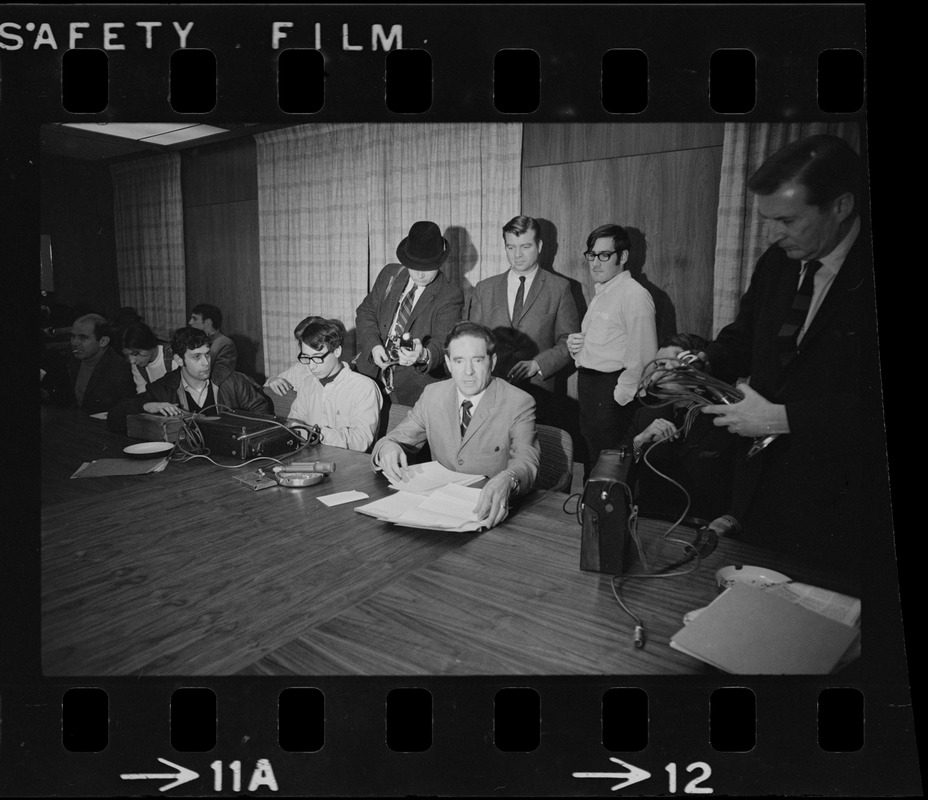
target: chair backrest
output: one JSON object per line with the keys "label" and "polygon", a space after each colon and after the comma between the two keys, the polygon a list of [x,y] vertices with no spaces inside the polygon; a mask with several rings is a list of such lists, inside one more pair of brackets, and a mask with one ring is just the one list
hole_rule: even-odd
{"label": "chair backrest", "polygon": [[385,403],[382,410],[378,438],[382,437],[395,428],[406,417],[407,413],[411,410],[412,406],[393,403]]}
{"label": "chair backrest", "polygon": [[560,491],[570,494],[573,468],[573,443],[570,434],[562,429],[546,425],[535,425],[540,451],[540,465],[534,486],[538,489]]}
{"label": "chair backrest", "polygon": [[265,388],[263,390],[266,396],[270,398],[273,404],[275,416],[282,418],[287,418],[297,394],[296,390],[292,389],[281,396],[279,396],[269,389]]}

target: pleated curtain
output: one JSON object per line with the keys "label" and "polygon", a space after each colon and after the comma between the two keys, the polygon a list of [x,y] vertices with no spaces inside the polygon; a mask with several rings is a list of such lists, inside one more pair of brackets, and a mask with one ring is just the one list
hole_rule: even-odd
{"label": "pleated curtain", "polygon": [[114,190],[114,215],[117,269],[121,305],[134,307],[157,335],[168,339],[186,312],[184,233],[181,182],[181,160],[179,154],[171,153],[165,155],[112,165],[111,174]]}
{"label": "pleated curtain", "polygon": [[385,264],[396,262],[396,248],[414,222],[425,219],[437,222],[452,249],[444,271],[467,291],[479,280],[506,268],[500,227],[520,211],[522,126],[518,124],[399,124],[307,125],[257,135],[259,230],[265,359],[268,375],[275,375],[293,363],[297,347],[291,332],[298,321],[311,313],[342,319],[350,333],[349,353],[353,353],[355,311]]}

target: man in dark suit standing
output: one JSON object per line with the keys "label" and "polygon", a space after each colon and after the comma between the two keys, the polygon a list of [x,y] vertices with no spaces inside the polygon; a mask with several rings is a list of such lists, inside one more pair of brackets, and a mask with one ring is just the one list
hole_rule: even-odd
{"label": "man in dark suit standing", "polygon": [[68,391],[60,397],[67,405],[73,401],[83,410],[90,414],[108,411],[119,401],[134,394],[135,390],[130,364],[110,347],[111,331],[108,321],[98,314],[87,314],[76,319],[72,325],[70,340],[73,358],[68,365],[69,382]]}
{"label": "man in dark suit standing", "polygon": [[770,157],[747,182],[758,198],[758,210],[769,226],[770,247],[759,259],[735,321],[723,329],[705,352],[714,374],[726,380],[749,377],[750,384],[738,384],[746,399],[732,405],[709,405],[703,411],[717,415],[714,422],[740,436],[742,461],[736,472],[732,513],[742,524],[746,539],[841,569],[850,577],[858,577],[864,529],[864,471],[886,457],[878,448],[879,378],[871,242],[861,218],[861,158],[842,138],[820,134],[790,144]]}
{"label": "man in dark suit standing", "polygon": [[500,275],[484,279],[476,285],[468,311],[468,318],[493,330],[497,340],[497,360],[494,374],[509,381],[536,397],[538,423],[561,425],[561,414],[554,394],[556,374],[571,361],[566,342],[569,334],[580,331],[580,321],[568,280],[539,268],[538,259],[543,247],[539,223],[529,216],[517,216],[503,226],[503,238],[510,269]]}
{"label": "man in dark suit standing", "polygon": [[222,312],[216,305],[202,303],[195,306],[191,311],[188,326],[204,331],[209,336],[210,344],[210,359],[213,366],[222,366],[234,371],[236,367],[238,358],[237,347],[232,339],[221,332],[221,328],[223,319]]}
{"label": "man in dark suit standing", "polygon": [[462,314],[463,294],[459,286],[450,283],[440,270],[449,255],[449,244],[433,221],[415,222],[397,248],[398,264],[388,264],[379,274],[371,291],[357,309],[356,328],[358,355],[356,363],[358,370],[379,382],[392,401],[404,405],[413,405],[426,385],[444,377],[443,341]]}

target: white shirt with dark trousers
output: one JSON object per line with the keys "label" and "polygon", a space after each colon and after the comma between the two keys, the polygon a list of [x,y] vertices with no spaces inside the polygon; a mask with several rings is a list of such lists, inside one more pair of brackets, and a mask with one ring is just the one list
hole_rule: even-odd
{"label": "white shirt with dark trousers", "polygon": [[297,395],[289,414],[290,418],[312,425],[320,425],[322,443],[365,453],[371,446],[378,431],[382,398],[378,385],[367,376],[352,371],[347,363],[341,361],[341,369],[334,377],[324,380],[303,380],[297,388]]}

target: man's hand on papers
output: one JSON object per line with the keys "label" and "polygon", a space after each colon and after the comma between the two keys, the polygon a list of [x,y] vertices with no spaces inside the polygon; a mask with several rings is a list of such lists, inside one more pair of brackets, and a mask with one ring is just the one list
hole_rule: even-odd
{"label": "man's hand on papers", "polygon": [[387,441],[381,447],[377,455],[377,465],[392,482],[400,482],[412,476],[408,471],[407,455],[401,446],[395,442]]}
{"label": "man's hand on papers", "polygon": [[481,490],[479,502],[474,510],[474,514],[488,529],[497,525],[507,517],[509,508],[509,498],[512,481],[509,473],[505,471],[490,479]]}

